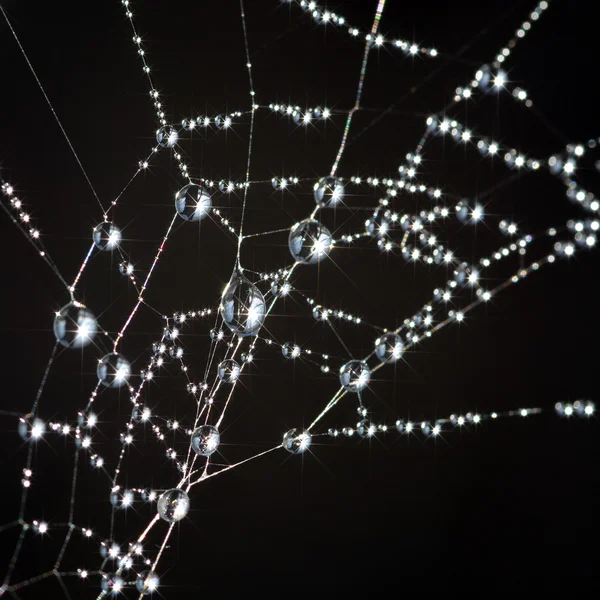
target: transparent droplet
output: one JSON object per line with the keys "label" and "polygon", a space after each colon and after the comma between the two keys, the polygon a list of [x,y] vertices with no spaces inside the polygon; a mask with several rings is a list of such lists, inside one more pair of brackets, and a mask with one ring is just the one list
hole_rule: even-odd
{"label": "transparent droplet", "polygon": [[218,341],[224,338],[224,333],[222,330],[218,330],[214,328],[210,330],[209,335],[212,340],[216,340]]}
{"label": "transparent droplet", "polygon": [[476,74],[476,78],[478,82],[479,89],[483,91],[487,91],[490,86],[491,81],[492,77],[492,73],[490,67],[487,65],[483,65]]}
{"label": "transparent droplet", "polygon": [[243,336],[247,336],[255,334],[263,324],[266,316],[266,306],[264,298],[260,290],[240,273],[235,273],[225,289],[222,300],[221,309],[223,320],[233,333]]}
{"label": "transparent droplet", "polygon": [[467,263],[464,262],[459,265],[454,272],[454,279],[458,285],[464,285],[467,281],[471,273],[471,269]]}
{"label": "transparent droplet", "polygon": [[341,367],[339,376],[341,385],[348,391],[353,392],[358,392],[364,389],[370,381],[370,371],[367,365],[362,361],[356,360],[352,360]]}
{"label": "transparent droplet", "polygon": [[286,433],[283,438],[283,447],[289,452],[293,454],[298,454],[302,453],[309,448],[312,440],[311,435],[306,430],[292,429]]}
{"label": "transparent droplet", "polygon": [[306,264],[315,264],[327,256],[331,250],[332,244],[332,239],[331,234],[327,228],[314,219],[307,219],[296,224],[291,228],[288,240],[288,244],[292,257],[297,261]]}
{"label": "transparent droplet", "polygon": [[125,357],[118,353],[113,352],[106,355],[100,360],[97,369],[97,375],[101,383],[105,386],[111,388],[118,388],[125,384],[131,375],[131,366],[129,362]]}
{"label": "transparent droplet", "polygon": [[152,350],[155,355],[159,355],[163,354],[166,350],[166,346],[164,343],[160,342],[154,342],[152,345]]}
{"label": "transparent droplet", "polygon": [[100,547],[100,555],[104,558],[108,558],[115,559],[119,557],[120,553],[120,547],[113,541],[109,540],[105,540]]}
{"label": "transparent droplet", "polygon": [[21,438],[26,441],[29,439],[29,428],[27,422],[23,421],[20,420],[18,424],[18,432]]}
{"label": "transparent droplet", "polygon": [[62,308],[57,314],[54,320],[54,333],[57,340],[62,346],[79,349],[88,345],[97,333],[97,325],[95,317],[84,305],[78,302],[71,302]]}
{"label": "transparent droplet", "polygon": [[284,283],[273,282],[271,286],[271,292],[274,296],[285,297],[290,293],[291,289],[291,285],[286,281],[282,282]]}
{"label": "transparent droplet", "polygon": [[456,215],[458,219],[461,223],[466,224],[469,220],[469,209],[468,205],[464,204],[463,202],[459,202],[456,208]]}
{"label": "transparent droplet", "polygon": [[191,445],[193,450],[198,454],[202,456],[207,457],[214,453],[218,448],[220,441],[220,435],[216,427],[209,425],[202,425],[194,430],[191,437]]}
{"label": "transparent droplet", "polygon": [[342,201],[344,194],[344,186],[338,178],[329,176],[320,179],[314,186],[314,195],[316,204],[320,207],[334,206],[338,204]]}
{"label": "transparent droplet", "polygon": [[181,123],[182,126],[184,130],[189,131],[193,130],[196,126],[197,124],[195,119],[183,119]]}
{"label": "transparent droplet", "polygon": [[239,378],[240,372],[240,366],[235,360],[231,359],[226,359],[221,362],[218,367],[218,377],[226,383],[233,383]]}
{"label": "transparent droplet", "polygon": [[313,308],[312,314],[314,319],[317,320],[322,320],[324,316],[325,310],[324,308],[319,305],[318,305]]}
{"label": "transparent droplet", "polygon": [[159,578],[154,572],[150,571],[143,571],[137,576],[136,581],[136,590],[145,596],[151,594],[158,589],[159,583]]}
{"label": "transparent droplet", "polygon": [[169,355],[174,359],[179,359],[183,356],[184,352],[183,348],[179,346],[171,346],[169,349]]}
{"label": "transparent droplet", "polygon": [[97,248],[101,250],[113,250],[118,246],[122,238],[121,231],[113,223],[103,222],[95,227],[93,231],[93,241]]}
{"label": "transparent droplet", "polygon": [[112,574],[104,575],[101,584],[101,589],[106,592],[113,596],[121,596],[125,586],[124,578],[113,573]]}
{"label": "transparent droplet", "polygon": [[161,518],[169,523],[173,523],[181,520],[188,514],[190,503],[188,494],[183,490],[179,488],[176,488],[165,491],[158,500],[157,507],[158,513]]}
{"label": "transparent droplet", "polygon": [[128,276],[132,274],[134,270],[134,266],[130,263],[125,262],[121,262],[119,265],[119,269],[120,273],[124,276]]}
{"label": "transparent droplet", "polygon": [[403,350],[403,344],[400,336],[394,333],[386,333],[377,339],[375,343],[375,352],[378,359],[383,362],[395,362],[401,357]]}
{"label": "transparent droplet", "polygon": [[391,228],[390,211],[378,210],[373,213],[373,214],[365,223],[365,229],[366,233],[377,238],[381,238],[389,234]]}
{"label": "transparent droplet", "polygon": [[282,353],[284,357],[289,359],[296,358],[301,354],[301,350],[299,346],[290,342],[283,344],[282,349]]}
{"label": "transparent droplet", "polygon": [[372,437],[376,433],[377,429],[375,425],[370,423],[366,421],[361,421],[357,426],[356,431],[359,436],[363,438]]}
{"label": "transparent droplet", "polygon": [[175,198],[175,207],[178,214],[181,218],[188,221],[195,222],[203,220],[209,213],[212,205],[212,201],[210,196],[204,187],[194,184],[188,184],[178,191]]}
{"label": "transparent droplet", "polygon": [[156,138],[159,145],[164,148],[171,148],[177,143],[178,139],[178,132],[173,126],[169,125],[165,125],[157,130]]}

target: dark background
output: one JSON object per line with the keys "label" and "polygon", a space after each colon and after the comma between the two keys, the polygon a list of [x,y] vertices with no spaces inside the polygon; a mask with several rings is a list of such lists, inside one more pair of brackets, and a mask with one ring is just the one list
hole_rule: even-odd
{"label": "dark background", "polygon": [[[326,589],[334,598],[346,584],[384,585],[401,593],[404,576],[426,576],[422,590],[445,590],[483,575],[501,582],[530,578],[542,586],[595,572],[599,487],[597,418],[560,420],[551,409],[557,401],[597,400],[597,252],[582,252],[535,274],[408,353],[404,363],[380,371],[365,401],[376,420],[429,419],[467,411],[493,412],[535,405],[548,410],[543,416],[492,422],[428,441],[391,435],[369,441],[320,439],[302,458],[275,453],[193,488],[191,516],[179,526],[158,568],[165,599],[208,593],[237,597],[258,584],[263,590]],[[1,2],[104,205],[119,193],[154,143],[155,115],[121,2],[6,2]],[[469,82],[479,65],[490,61],[534,7],[531,3],[387,2],[380,32],[439,49],[439,59],[407,58],[397,49],[374,51],[369,60],[363,107],[355,118],[339,175],[392,177],[423,134],[425,116],[449,103],[456,86]],[[530,110],[505,95],[459,105],[449,116],[537,158],[598,136],[597,52],[591,2],[553,2],[506,63],[510,80],[521,83],[535,103]],[[43,233],[45,244],[68,281],[74,277],[102,214],[7,27],[1,22],[1,176],[15,185]],[[174,123],[186,116],[248,110],[249,92],[238,2],[156,1],[132,4],[154,79]],[[245,2],[257,101],[349,108],[354,102],[364,44],[276,1]],[[506,185],[513,173],[468,148],[437,140],[425,149],[422,181],[463,197],[486,195],[489,228],[449,228],[449,245],[468,261],[503,243],[495,215],[514,218],[523,232],[537,233],[581,215],[566,200],[562,184],[546,174],[525,175]],[[52,314],[69,300],[66,292],[5,215],[0,240],[4,268],[2,303],[2,409],[25,413],[30,408],[53,345]],[[287,429],[309,424],[337,388],[336,379],[305,360],[290,363],[263,345],[229,408],[221,449],[224,464],[275,446]],[[422,306],[448,277],[444,268],[430,269],[379,253],[373,241],[364,240],[352,250],[335,249],[335,260],[300,272],[295,286],[325,305],[343,308],[376,324],[395,326]],[[215,306],[235,258],[235,243],[208,219],[199,226],[178,222],[149,286],[148,303],[163,314]],[[74,441],[47,434],[34,453],[34,478],[25,518],[49,521],[50,535],[28,535],[12,581],[29,578],[53,566],[65,533],[51,525],[67,521]],[[343,118],[306,130],[266,111],[258,111],[250,179],[268,181],[274,176],[317,177],[329,171],[342,136]],[[122,196],[115,218],[124,231],[123,249],[143,277],[172,215],[171,196],[181,185],[176,162],[165,150]],[[90,347],[85,353],[62,352],[53,367],[40,406],[41,418],[72,421],[96,383],[94,361],[103,353]],[[228,131],[196,135],[181,143],[193,176],[242,181],[246,168],[248,119]],[[136,294],[118,272],[116,255],[95,254],[80,286],[80,296],[108,331],[118,331],[134,303]],[[281,195],[267,183],[250,188],[245,225],[247,233],[288,227],[314,207],[310,182]],[[347,359],[332,333],[314,321],[302,299],[282,301],[267,327],[279,343],[289,340],[331,355],[332,366]],[[165,489],[179,480],[150,430],[140,430],[125,462],[123,486]],[[74,521],[107,537],[110,514],[108,480],[89,468],[84,454],[80,465]],[[17,518],[26,448],[16,431],[16,418],[2,417],[4,522]],[[95,403],[102,422],[93,446],[113,467],[130,404],[123,392],[107,391]],[[167,367],[143,398],[157,415],[186,419],[195,410],[180,373]],[[139,373],[163,327],[159,315],[143,308],[130,327],[121,348]],[[242,263],[251,269],[272,271],[289,263],[285,234],[257,238],[243,247]],[[183,328],[186,360],[196,381],[202,379],[212,320]],[[347,200],[351,210],[326,217],[357,232],[383,192],[356,186]],[[66,570],[98,566],[98,544],[73,537],[61,566]],[[118,542],[134,539],[155,508],[141,503],[117,518]],[[364,32],[371,26],[376,1],[356,0],[329,4]],[[369,353],[375,333],[341,324],[340,333],[355,358]],[[325,417],[321,431],[356,421],[355,405],[350,398]],[[22,599],[64,594],[54,577],[18,592]],[[96,597],[98,577],[87,582],[65,579],[73,598]],[[214,196],[236,226],[241,216],[241,198]],[[10,559],[18,530],[0,531],[3,565]],[[399,211],[430,205],[426,196],[398,198]],[[598,189],[593,168],[580,173],[589,189]],[[394,103],[397,108],[374,125],[371,120]],[[498,277],[504,278],[520,266],[515,258]],[[550,248],[541,246],[525,258],[541,257]]]}

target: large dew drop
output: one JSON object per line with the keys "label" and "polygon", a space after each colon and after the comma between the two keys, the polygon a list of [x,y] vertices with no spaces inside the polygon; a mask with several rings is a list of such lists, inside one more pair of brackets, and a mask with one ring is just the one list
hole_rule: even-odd
{"label": "large dew drop", "polygon": [[101,250],[113,250],[120,244],[122,237],[121,230],[112,223],[104,222],[95,227],[93,231],[93,241],[96,247]]}
{"label": "large dew drop", "polygon": [[209,425],[202,425],[194,430],[191,437],[191,444],[192,448],[198,455],[207,457],[213,454],[218,448],[220,441],[220,435],[216,427]]}
{"label": "large dew drop", "polygon": [[223,320],[233,333],[243,336],[255,335],[263,324],[266,316],[266,306],[264,298],[260,290],[240,273],[235,273],[225,289],[222,300],[221,309]]}
{"label": "large dew drop", "polygon": [[131,366],[129,362],[125,357],[118,353],[113,352],[106,355],[100,360],[97,369],[97,375],[101,383],[105,386],[111,388],[118,388],[125,384],[131,375]]}
{"label": "large dew drop", "polygon": [[297,261],[306,264],[315,264],[327,256],[331,250],[332,244],[331,234],[327,228],[314,219],[307,219],[296,224],[291,228],[288,240],[288,244],[292,257]]}
{"label": "large dew drop", "polygon": [[194,184],[188,184],[181,189],[176,195],[175,200],[175,207],[178,214],[182,219],[193,222],[197,222],[203,219],[209,214],[212,204],[211,198],[207,191],[201,186]]}
{"label": "large dew drop", "polygon": [[90,343],[96,334],[97,330],[97,326],[95,316],[81,303],[74,301],[63,307],[56,315],[54,322],[54,333],[57,340],[61,345],[69,348],[78,349],[82,348]]}
{"label": "large dew drop", "polygon": [[400,336],[394,333],[387,333],[379,337],[375,342],[375,352],[378,359],[383,362],[395,362],[400,358],[403,352],[403,344]]}
{"label": "large dew drop", "polygon": [[158,500],[157,506],[159,517],[170,523],[174,523],[181,520],[188,514],[190,506],[189,496],[184,490],[176,488],[165,491]]}
{"label": "large dew drop", "polygon": [[344,194],[344,186],[338,178],[330,176],[326,176],[319,180],[314,187],[314,195],[316,204],[320,207],[334,207],[342,201]]}
{"label": "large dew drop", "polygon": [[357,360],[352,360],[341,367],[339,376],[341,385],[349,392],[360,392],[366,387],[370,380],[371,373],[365,362]]}
{"label": "large dew drop", "polygon": [[178,132],[172,125],[166,125],[157,130],[156,138],[159,145],[164,148],[171,148],[177,143],[178,139]]}
{"label": "large dew drop", "polygon": [[305,430],[292,429],[284,435],[282,444],[284,449],[293,454],[300,454],[307,450],[311,444],[312,438],[310,434]]}

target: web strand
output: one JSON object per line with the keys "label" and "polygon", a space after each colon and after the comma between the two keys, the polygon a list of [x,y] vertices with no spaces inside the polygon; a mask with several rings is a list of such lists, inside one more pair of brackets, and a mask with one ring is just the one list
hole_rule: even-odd
{"label": "web strand", "polygon": [[373,41],[377,33],[382,13],[387,0],[379,0],[375,16],[371,30],[371,38],[366,41],[365,48],[361,68],[358,87],[355,104],[348,114],[340,146],[335,160],[330,173],[331,177],[335,175],[344,152],[353,116],[360,109],[360,105],[366,72],[368,59]]}
{"label": "web strand", "polygon": [[0,9],[14,38],[17,43],[19,48],[45,99],[61,131],[89,186],[101,209],[104,211],[102,203],[83,166],[72,144],[41,83],[27,55],[24,50],[16,33],[6,13],[0,4]]}

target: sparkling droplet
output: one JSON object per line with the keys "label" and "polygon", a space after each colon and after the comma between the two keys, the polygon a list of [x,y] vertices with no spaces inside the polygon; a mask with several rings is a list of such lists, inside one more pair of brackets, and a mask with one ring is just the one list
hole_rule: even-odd
{"label": "sparkling droplet", "polygon": [[179,488],[175,488],[165,491],[158,500],[157,507],[158,513],[161,518],[169,523],[173,523],[181,520],[187,515],[190,507],[189,495],[183,490]]}
{"label": "sparkling droplet", "polygon": [[341,385],[348,391],[353,392],[358,392],[364,389],[370,381],[370,371],[367,365],[362,361],[356,360],[352,360],[341,367],[339,376]]}
{"label": "sparkling droplet", "polygon": [[483,91],[487,91],[490,86],[491,81],[492,77],[492,73],[490,67],[487,65],[485,65],[480,68],[476,74],[476,79],[478,82],[479,88]]}
{"label": "sparkling droplet", "polygon": [[214,119],[215,126],[219,129],[222,130],[226,128],[226,118],[221,115],[217,115]]}
{"label": "sparkling droplet", "polygon": [[120,553],[120,549],[118,545],[114,542],[110,540],[106,540],[101,544],[100,551],[100,555],[104,558],[110,558],[114,559],[118,557]]}
{"label": "sparkling droplet", "polygon": [[314,195],[316,204],[322,208],[335,206],[342,201],[344,194],[344,186],[338,178],[330,176],[326,176],[319,180],[314,187]]}
{"label": "sparkling droplet", "polygon": [[223,339],[225,333],[221,330],[217,330],[213,328],[213,329],[210,330],[209,335],[212,340],[219,340]]}
{"label": "sparkling droplet", "polygon": [[289,359],[293,358],[297,358],[301,353],[300,347],[292,343],[287,342],[282,347],[282,353],[284,357]]}
{"label": "sparkling droplet", "polygon": [[306,264],[315,264],[327,256],[331,250],[332,244],[331,234],[327,228],[314,219],[307,219],[294,225],[291,229],[288,241],[288,245],[292,256],[296,261]]}
{"label": "sparkling droplet", "polygon": [[169,355],[174,359],[179,359],[183,356],[184,352],[182,347],[178,346],[171,346],[169,349]]}
{"label": "sparkling droplet", "polygon": [[218,367],[218,375],[220,379],[226,383],[233,383],[239,378],[240,372],[240,367],[236,361],[232,359],[226,359],[221,362]]}
{"label": "sparkling droplet", "polygon": [[375,237],[382,238],[388,234],[391,228],[390,211],[386,211],[379,209],[365,222],[365,230],[367,234]]}
{"label": "sparkling droplet", "polygon": [[131,366],[129,362],[125,357],[118,353],[113,352],[106,355],[100,360],[97,369],[97,375],[101,383],[105,386],[111,388],[118,388],[125,384],[131,375]]}
{"label": "sparkling droplet", "polygon": [[372,437],[376,433],[377,429],[375,425],[365,421],[361,421],[357,426],[356,431],[359,436],[363,438]]}
{"label": "sparkling droplet", "polygon": [[159,578],[154,572],[150,571],[142,571],[136,579],[136,590],[145,596],[151,594],[158,589],[159,583]]}
{"label": "sparkling droplet", "polygon": [[317,320],[322,320],[324,317],[325,309],[322,307],[318,305],[313,308],[312,314],[314,319]]}
{"label": "sparkling droplet", "polygon": [[171,148],[177,143],[178,139],[178,132],[172,125],[166,125],[157,130],[156,138],[159,145],[164,148]]}
{"label": "sparkling droplet", "polygon": [[188,184],[178,191],[175,198],[175,207],[178,214],[182,219],[192,222],[197,222],[202,220],[209,214],[212,204],[211,198],[207,191],[202,186],[194,184]]}
{"label": "sparkling droplet", "polygon": [[125,262],[121,262],[119,266],[119,270],[122,275],[124,276],[128,276],[132,274],[134,270],[134,266],[130,263]]}
{"label": "sparkling droplet", "polygon": [[93,241],[97,248],[101,250],[112,250],[118,246],[122,238],[120,230],[114,224],[105,222],[96,226],[93,231]]}
{"label": "sparkling droplet", "polygon": [[195,429],[191,437],[191,445],[194,451],[201,456],[208,457],[216,451],[220,442],[220,435],[216,427],[209,425],[203,425]]}
{"label": "sparkling droplet", "polygon": [[289,452],[293,454],[299,454],[308,449],[311,443],[312,439],[309,433],[306,430],[292,429],[286,433],[283,438],[283,447]]}
{"label": "sparkling droplet", "polygon": [[166,350],[166,346],[164,343],[160,342],[154,342],[152,346],[153,354],[158,355],[163,354]]}
{"label": "sparkling droplet", "polygon": [[82,304],[78,302],[71,302],[62,308],[55,317],[54,324],[54,333],[57,340],[62,346],[78,349],[85,347],[89,344],[96,334],[97,330],[97,326],[95,316]]}
{"label": "sparkling droplet", "polygon": [[266,316],[266,307],[264,298],[260,290],[240,273],[235,273],[224,291],[221,308],[223,320],[233,333],[243,336],[255,335],[263,324]]}
{"label": "sparkling droplet", "polygon": [[117,596],[121,595],[124,588],[125,583],[123,578],[113,573],[112,574],[104,575],[101,584],[101,589],[105,592],[109,593],[113,596]]}
{"label": "sparkling droplet", "polygon": [[375,352],[378,359],[383,362],[395,362],[401,357],[403,350],[403,345],[400,336],[394,333],[386,333],[377,339],[375,343]]}

